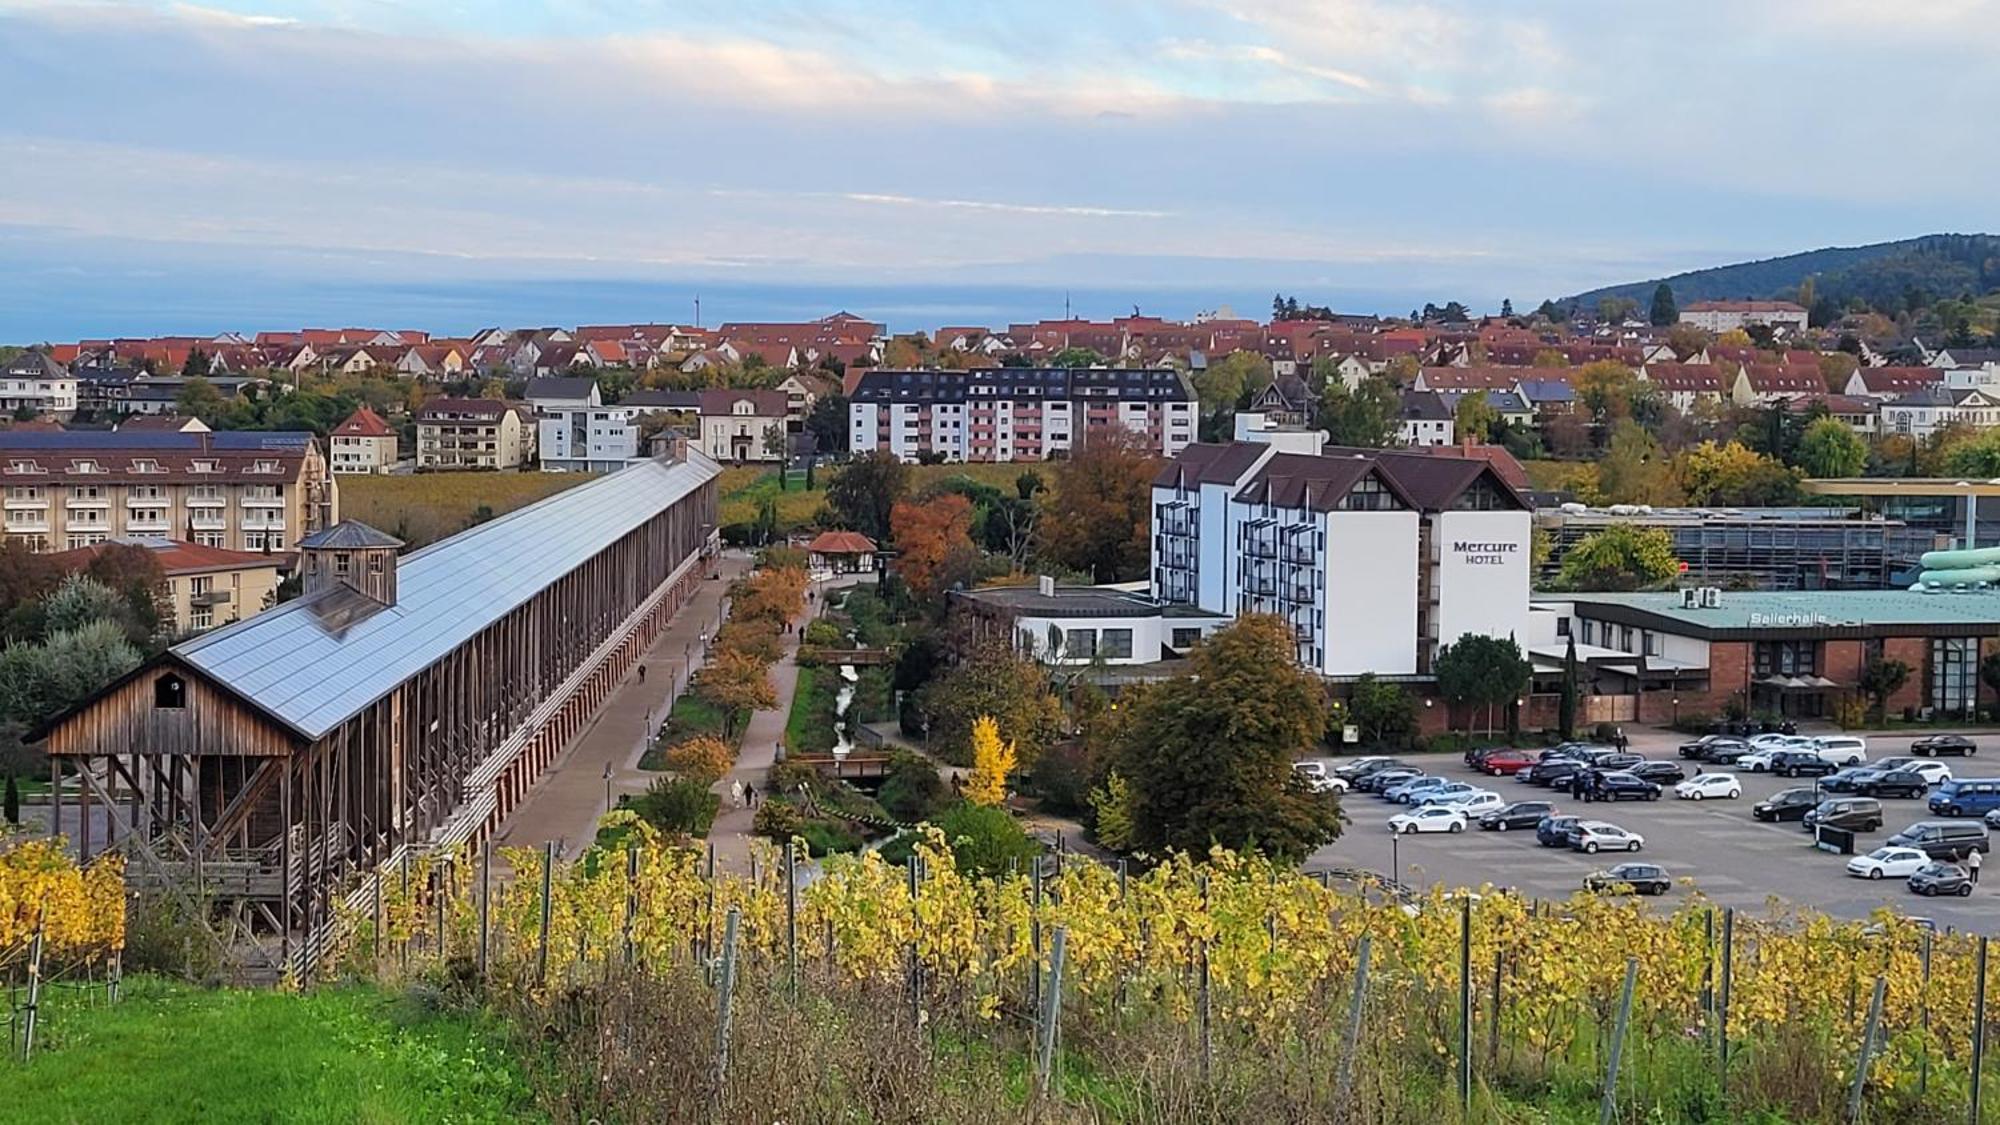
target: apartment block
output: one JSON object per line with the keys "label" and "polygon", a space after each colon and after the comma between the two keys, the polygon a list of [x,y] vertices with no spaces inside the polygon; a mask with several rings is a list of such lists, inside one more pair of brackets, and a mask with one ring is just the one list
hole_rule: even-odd
{"label": "apartment block", "polygon": [[533,455],[533,429],[525,425],[520,413],[510,404],[499,400],[439,397],[428,402],[416,413],[418,471],[452,471],[518,469]]}
{"label": "apartment block", "polygon": [[78,405],[78,383],[67,368],[42,351],[28,349],[0,369],[0,410],[10,415],[23,412],[66,419],[76,412]]}
{"label": "apartment block", "polygon": [[1116,427],[1139,434],[1164,455],[1173,456],[1196,440],[1197,397],[1186,376],[1174,369],[1050,368],[996,368],[966,371],[926,370],[882,370],[863,373],[850,396],[850,449],[858,453],[884,448],[904,460],[916,460],[921,453],[941,454],[949,461],[1037,461],[1059,456]]}
{"label": "apartment block", "polygon": [[398,446],[396,430],[370,408],[363,405],[331,432],[329,441],[332,472],[338,473],[372,473],[387,470],[397,462]]}

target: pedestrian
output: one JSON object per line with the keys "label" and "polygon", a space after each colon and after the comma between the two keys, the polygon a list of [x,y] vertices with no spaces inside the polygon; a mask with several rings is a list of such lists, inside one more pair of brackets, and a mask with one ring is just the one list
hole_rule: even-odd
{"label": "pedestrian", "polygon": [[645,684],[647,673],[647,667],[644,663],[638,664],[637,677],[640,684]]}
{"label": "pedestrian", "polygon": [[1966,862],[1970,880],[1975,886],[1980,882],[1980,871],[1983,861],[1981,853],[1976,848],[1968,853]]}
{"label": "pedestrian", "polygon": [[741,781],[733,781],[730,792],[732,809],[743,809],[744,795],[744,789]]}
{"label": "pedestrian", "polygon": [[746,785],[744,791],[746,802],[749,808],[754,809],[757,804],[757,794],[753,785]]}
{"label": "pedestrian", "polygon": [[1615,729],[1614,736],[1614,741],[1616,746],[1620,753],[1625,752],[1628,746],[1628,740],[1622,726]]}

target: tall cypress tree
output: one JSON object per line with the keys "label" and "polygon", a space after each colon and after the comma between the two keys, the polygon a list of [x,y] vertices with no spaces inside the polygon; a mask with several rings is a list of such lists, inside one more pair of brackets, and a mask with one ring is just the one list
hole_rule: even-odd
{"label": "tall cypress tree", "polygon": [[1575,737],[1576,716],[1578,701],[1578,671],[1574,636],[1570,636],[1568,643],[1559,702],[1559,726],[1561,738],[1567,742]]}
{"label": "tall cypress tree", "polygon": [[1669,326],[1678,322],[1679,316],[1676,299],[1670,286],[1663,282],[1656,287],[1652,297],[1649,320],[1653,326]]}

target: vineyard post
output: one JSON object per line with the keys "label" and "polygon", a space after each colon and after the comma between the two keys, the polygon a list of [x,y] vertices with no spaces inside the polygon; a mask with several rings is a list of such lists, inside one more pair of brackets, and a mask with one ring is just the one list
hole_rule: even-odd
{"label": "vineyard post", "polygon": [[1920,952],[1921,974],[1920,997],[1920,1028],[1922,1033],[1918,1093],[1920,1099],[1926,1094],[1928,1082],[1930,1033],[1929,991],[1931,980],[1934,931],[1928,929],[1923,932]]}
{"label": "vineyard post", "polygon": [[1713,984],[1715,961],[1714,907],[1710,906],[1703,913],[1704,958],[1703,973],[1699,1002],[1705,1044],[1714,1037],[1714,997]]}
{"label": "vineyard post", "polygon": [[628,843],[626,861],[626,874],[627,890],[623,931],[623,963],[629,968],[635,961],[634,927],[638,906],[639,887],[638,874],[638,849],[636,844]]}
{"label": "vineyard post", "polygon": [[118,1003],[122,986],[122,946],[112,951],[107,980],[107,1001],[113,1004]]}
{"label": "vineyard post", "polygon": [[1859,1125],[1867,1076],[1873,1055],[1876,1037],[1881,1017],[1886,987],[1886,976],[1877,975],[1874,982],[1871,1001],[1866,1020],[1855,1074],[1850,1095],[1848,1119],[1851,1125]]}
{"label": "vineyard post", "polygon": [[1725,908],[1723,920],[1722,955],[1720,990],[1717,1005],[1717,1025],[1719,1084],[1726,1093],[1729,1048],[1728,1039],[1728,1019],[1732,988],[1733,960],[1734,908]]}
{"label": "vineyard post", "polygon": [[[401,901],[411,912],[411,931],[416,929],[416,916],[410,890],[410,854],[406,849],[402,855],[401,872]],[[408,965],[409,945],[411,939],[407,938],[399,944],[399,962],[401,967],[406,970]]]}
{"label": "vineyard post", "polygon": [[1599,1125],[1609,1125],[1615,1114],[1617,1099],[1617,1086],[1623,1047],[1632,1007],[1638,964],[1637,957],[1628,957],[1620,1004],[1611,1040],[1606,1076],[1600,1109]]}
{"label": "vineyard post", "polygon": [[22,1049],[22,1063],[31,1062],[35,1031],[37,1027],[44,947],[44,927],[46,908],[38,910],[36,924],[32,936],[27,968],[28,978]]}
{"label": "vineyard post", "polygon": [[1472,994],[1470,945],[1471,931],[1471,898],[1461,896],[1459,976],[1460,980],[1458,1084],[1459,1097],[1462,1109],[1469,1110],[1471,1087],[1471,1048]]}
{"label": "vineyard post", "polygon": [[1055,1049],[1058,1041],[1062,986],[1066,954],[1066,927],[1058,925],[1052,932],[1048,990],[1039,1028],[1038,1076],[1040,1093],[1046,1097],[1051,1089],[1056,1061]]}
{"label": "vineyard post", "polygon": [[[1199,974],[1199,991],[1198,995],[1201,1078],[1204,1088],[1209,1084],[1212,1058],[1212,1027],[1211,980],[1208,937],[1204,933],[1200,945]],[[1204,921],[1211,919],[1209,876],[1205,871],[1200,878]]]}
{"label": "vineyard post", "polygon": [[792,1000],[796,1003],[798,991],[798,954],[797,909],[798,903],[796,869],[797,840],[789,837],[786,844],[787,932],[789,988]]}
{"label": "vineyard post", "polygon": [[490,981],[490,917],[491,871],[493,847],[490,839],[482,850],[479,897],[479,913],[478,964],[481,981]]}
{"label": "vineyard post", "polygon": [[1503,951],[1497,948],[1494,954],[1491,990],[1491,1021],[1489,1025],[1489,1071],[1497,1073],[1499,1051],[1502,993]]}
{"label": "vineyard post", "polygon": [[918,946],[915,935],[919,920],[916,906],[918,895],[918,856],[913,852],[906,860],[908,891],[913,922],[912,937],[907,947],[908,968],[907,980],[911,1022],[913,1027],[918,1026],[921,1007],[921,988]]}
{"label": "vineyard post", "polygon": [[441,966],[446,958],[445,905],[446,887],[449,882],[449,859],[444,871],[434,871],[432,879],[434,914],[434,936],[438,961]]}
{"label": "vineyard post", "polygon": [[1344,1111],[1349,1097],[1360,1039],[1360,1034],[1366,997],[1371,949],[1371,937],[1364,932],[1358,943],[1354,986],[1347,1023],[1345,1044],[1342,1054],[1334,1105],[1338,1111]]}
{"label": "vineyard post", "polygon": [[733,987],[735,982],[737,937],[740,917],[739,908],[732,905],[726,918],[718,997],[718,1016],[714,1083],[717,1106],[721,1104],[728,1065],[732,1018]]}
{"label": "vineyard post", "polygon": [[1118,876],[1119,900],[1121,905],[1126,902],[1127,893],[1128,864],[1126,859],[1120,858],[1118,865]]}
{"label": "vineyard post", "polygon": [[705,878],[707,887],[706,908],[706,935],[703,945],[702,957],[706,982],[711,986],[715,984],[714,969],[714,935],[716,895],[715,880],[715,845],[711,840],[707,845]]}
{"label": "vineyard post", "polygon": [[1982,1114],[1982,1086],[1986,1033],[1986,1014],[1985,1010],[1988,960],[1988,937],[1983,935],[1978,938],[1975,968],[1975,983],[1974,1018],[1972,1045],[1970,1100],[1970,1120],[1973,1125],[1979,1125]]}
{"label": "vineyard post", "polygon": [[378,968],[382,962],[382,947],[384,943],[384,897],[385,891],[381,869],[379,865],[375,868],[374,876],[372,954]]}
{"label": "vineyard post", "polygon": [[544,844],[543,853],[539,929],[537,952],[536,975],[537,987],[546,981],[549,936],[552,914],[552,869],[555,844],[551,841]]}
{"label": "vineyard post", "polygon": [[1039,1013],[1042,993],[1041,978],[1042,937],[1041,928],[1042,885],[1040,856],[1033,861],[1031,873],[1031,885],[1032,905],[1030,919],[1031,956],[1030,961],[1030,1010]]}

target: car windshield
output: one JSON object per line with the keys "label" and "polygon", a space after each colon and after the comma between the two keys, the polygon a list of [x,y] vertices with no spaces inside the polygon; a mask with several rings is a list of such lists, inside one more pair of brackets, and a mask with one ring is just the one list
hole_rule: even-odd
{"label": "car windshield", "polygon": [[1903,854],[1902,849],[1887,847],[1881,847],[1868,854],[1868,858],[1879,860],[1886,860],[1899,857]]}

